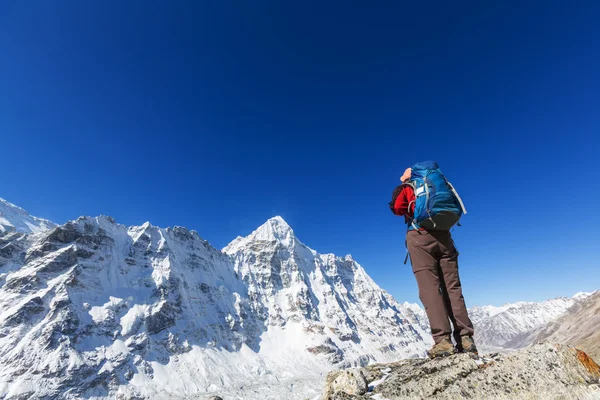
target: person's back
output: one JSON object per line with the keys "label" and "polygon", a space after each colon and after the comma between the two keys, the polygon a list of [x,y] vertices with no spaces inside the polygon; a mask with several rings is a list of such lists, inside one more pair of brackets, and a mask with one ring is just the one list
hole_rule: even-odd
{"label": "person's back", "polygon": [[[435,345],[428,353],[431,358],[450,355],[456,352],[451,340],[451,335],[454,336],[457,351],[478,352],[472,339],[474,330],[467,311],[458,271],[458,252],[455,247],[450,231],[446,227],[456,222],[461,214],[460,210],[455,222],[447,224],[449,212],[437,219],[437,226],[445,229],[436,230],[430,227],[436,225],[436,214],[430,210],[435,208],[435,194],[430,195],[430,190],[436,189],[428,183],[427,176],[432,173],[428,170],[423,181],[419,179],[419,173],[415,174],[409,167],[401,178],[402,184],[395,189],[390,208],[395,215],[404,216],[408,227],[406,243],[414,274],[418,285],[419,295],[428,317]],[[451,184],[442,177],[454,195],[456,205],[450,205],[449,210],[460,206],[464,211],[464,206]],[[415,215],[415,208],[428,219],[427,224],[429,229],[422,227]],[[425,165],[432,165],[439,171],[436,163]],[[416,164],[418,169],[424,163]],[[428,196],[419,200],[419,196]],[[427,208],[424,214],[423,207]]]}

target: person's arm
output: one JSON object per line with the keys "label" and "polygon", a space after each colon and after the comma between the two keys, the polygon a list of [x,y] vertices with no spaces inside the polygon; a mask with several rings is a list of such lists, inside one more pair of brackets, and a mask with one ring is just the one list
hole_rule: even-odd
{"label": "person's arm", "polygon": [[403,185],[396,199],[392,210],[395,215],[401,216],[405,216],[412,212],[408,210],[409,204],[414,210],[414,203],[411,204],[411,197],[414,197],[413,191],[411,187],[407,185]]}

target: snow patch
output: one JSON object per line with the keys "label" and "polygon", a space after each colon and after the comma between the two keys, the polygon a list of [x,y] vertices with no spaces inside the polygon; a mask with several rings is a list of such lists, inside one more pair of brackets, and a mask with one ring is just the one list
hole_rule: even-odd
{"label": "snow patch", "polygon": [[385,397],[381,394],[376,394],[374,395],[373,395],[369,398],[376,400],[391,400]]}
{"label": "snow patch", "polygon": [[135,333],[138,329],[142,322],[144,317],[149,311],[149,306],[144,304],[136,304],[128,310],[126,314],[122,317],[120,319],[119,323],[121,327],[121,336],[128,336]]}
{"label": "snow patch", "polygon": [[[89,309],[89,313],[92,317],[93,321],[97,323],[101,323],[110,318],[114,317],[114,312],[116,308],[124,303],[124,300],[122,299],[110,296],[108,302],[101,306],[94,306]],[[84,306],[85,309],[85,303]]]}
{"label": "snow patch", "polygon": [[368,389],[369,391],[373,391],[375,387],[376,387],[381,384],[386,380],[387,376],[388,375],[384,375],[381,379],[374,381],[369,384]]}

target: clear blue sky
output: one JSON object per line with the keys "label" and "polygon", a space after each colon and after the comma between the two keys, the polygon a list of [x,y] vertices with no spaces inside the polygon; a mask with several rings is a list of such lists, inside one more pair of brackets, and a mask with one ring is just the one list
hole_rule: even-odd
{"label": "clear blue sky", "polygon": [[409,267],[402,265],[405,253],[403,220],[392,215],[386,206],[404,168],[415,162],[434,158],[460,192],[470,212],[454,233],[461,255],[461,274],[468,305],[542,299],[600,288],[599,233],[600,24],[600,3],[552,1],[415,2],[159,1],[5,1],[0,2],[0,155],[2,161],[0,196],[38,215],[61,223],[81,215],[109,214],[124,224],[182,225],[196,230],[219,249],[238,235],[246,235],[273,215],[281,215],[291,224],[300,239],[320,252],[352,253],[374,279],[399,300],[418,301],[416,285]]}

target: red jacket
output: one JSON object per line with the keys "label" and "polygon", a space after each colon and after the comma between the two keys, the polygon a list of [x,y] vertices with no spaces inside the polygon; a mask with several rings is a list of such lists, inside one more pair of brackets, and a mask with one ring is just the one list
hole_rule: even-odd
{"label": "red jacket", "polygon": [[414,190],[408,185],[402,186],[402,189],[397,197],[392,210],[395,215],[404,216],[407,223],[411,221],[413,217],[415,205],[415,198]]}

